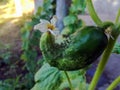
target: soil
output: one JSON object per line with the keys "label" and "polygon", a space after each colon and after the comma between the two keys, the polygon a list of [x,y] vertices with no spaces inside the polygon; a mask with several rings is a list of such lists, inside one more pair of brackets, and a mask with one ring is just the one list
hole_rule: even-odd
{"label": "soil", "polygon": [[[1,3],[0,1],[0,20],[1,18],[0,23],[0,80],[11,79],[11,78],[15,78],[19,75],[23,75],[27,72],[25,68],[24,67],[25,62],[24,61],[20,59],[22,51],[21,48],[22,41],[21,43],[20,29],[23,27],[24,23],[30,19],[30,17],[32,14],[31,12],[28,12],[26,16],[26,14],[22,17],[16,17],[15,15],[15,11],[13,3],[11,3],[12,1],[11,2],[7,4],[5,3]],[[30,11],[34,10],[29,8],[29,11],[32,10]]]}
{"label": "soil", "polygon": [[[23,76],[26,71],[26,70],[23,69],[24,63],[25,62],[20,59],[21,51],[21,46],[20,31],[20,27],[13,23],[12,24],[9,20],[9,22],[2,25],[0,32],[1,32],[0,39],[0,40],[2,44],[2,46],[0,50],[0,54],[4,54],[2,55],[9,53],[11,54],[9,55],[8,56],[9,60],[8,61],[6,60],[5,62],[5,57],[0,57],[0,80],[4,80],[10,78],[16,78],[17,76],[22,74]],[[6,33],[3,32],[7,31],[6,32]],[[7,55],[6,56],[7,58]]]}

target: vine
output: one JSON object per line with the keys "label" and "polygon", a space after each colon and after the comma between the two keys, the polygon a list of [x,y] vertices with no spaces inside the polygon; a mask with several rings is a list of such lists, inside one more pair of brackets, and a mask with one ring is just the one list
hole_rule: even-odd
{"label": "vine", "polygon": [[[109,40],[108,45],[103,54],[102,53],[102,57],[99,64],[98,65],[97,69],[91,83],[89,87],[89,90],[94,90],[97,83],[104,69],[107,62],[112,51],[117,39],[119,35],[119,29],[120,27],[116,28],[115,29],[116,26],[113,27],[115,28],[112,28],[112,34],[114,37],[114,41],[111,37]],[[92,0],[87,0],[87,4],[88,10],[90,14],[91,17],[98,26],[101,26],[102,24],[101,20],[100,20],[95,11],[92,3]],[[118,24],[119,22],[120,11],[119,9],[115,22],[116,20],[115,24]]]}

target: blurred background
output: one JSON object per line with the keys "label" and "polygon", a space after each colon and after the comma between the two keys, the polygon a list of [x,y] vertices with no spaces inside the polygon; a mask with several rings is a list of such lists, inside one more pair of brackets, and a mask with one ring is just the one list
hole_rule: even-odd
{"label": "blurred background", "polygon": [[19,45],[16,46],[14,43],[18,42],[19,44],[20,38],[20,29],[24,24],[25,22],[30,20],[31,16],[33,15],[34,5],[34,1],[32,0],[0,0],[0,48],[2,49],[7,47],[14,46],[14,45],[19,48]]}
{"label": "blurred background", "polygon": [[[30,22],[34,19],[33,17],[37,12],[39,8],[39,6],[42,6],[44,0],[0,0],[0,90],[9,90],[4,88],[9,87],[15,86],[14,87],[15,89],[10,89],[11,90],[30,90],[31,86],[32,88],[34,84],[34,75],[40,66],[38,66],[35,70],[36,65],[40,64],[42,62],[38,62],[35,65],[36,62],[27,61],[25,55],[25,54],[21,56],[24,52],[23,53],[24,50],[22,44],[23,40],[21,37],[21,30],[22,32],[25,31],[20,29],[24,28],[23,27],[32,29],[33,28],[29,26],[32,26],[31,23],[27,24],[29,27],[27,27],[25,26],[26,22]],[[93,3],[96,10],[98,14],[103,21],[114,21],[118,10],[120,7],[120,0],[93,0]],[[119,74],[120,76],[120,71],[119,67],[120,65],[118,61],[118,60],[120,57],[120,55],[114,54],[112,54],[109,61],[107,65],[104,73],[101,80],[99,87],[100,87],[99,90],[105,90],[105,86],[106,88]],[[80,19],[84,20],[87,25],[95,25],[95,24],[90,17],[87,10],[86,8],[84,14],[80,14],[79,17]],[[98,60],[88,72],[87,76],[89,80],[87,81],[90,81],[91,80],[98,62]],[[63,18],[65,14],[59,13],[57,13],[58,16],[63,16]],[[29,36],[30,33],[28,31],[25,35],[25,37]],[[36,54],[41,57],[41,53],[39,52]],[[59,6],[62,4],[58,3],[58,6],[62,8],[64,6]],[[120,87],[119,87],[115,90],[120,90]],[[118,44],[120,41],[120,37],[118,40]],[[39,49],[37,48],[35,47],[35,50]],[[61,18],[57,17],[60,19],[64,19],[60,17]],[[18,86],[18,83],[22,83],[20,84]],[[57,11],[61,11],[60,9]],[[32,56],[30,52],[29,54]],[[31,67],[27,66],[30,65]],[[17,89],[15,88],[19,88],[20,89]],[[32,53],[34,51],[33,49]],[[31,57],[34,58],[34,57],[35,56]],[[59,1],[61,0],[56,0]],[[28,41],[23,41],[26,42]],[[29,84],[27,83],[30,82]]]}

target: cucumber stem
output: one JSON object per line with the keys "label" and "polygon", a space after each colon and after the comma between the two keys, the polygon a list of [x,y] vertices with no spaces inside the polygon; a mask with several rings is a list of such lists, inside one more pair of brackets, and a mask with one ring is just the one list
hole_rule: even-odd
{"label": "cucumber stem", "polygon": [[[114,38],[114,40],[110,38],[109,43],[108,41],[108,45],[104,52],[103,51],[102,57],[99,64],[98,65],[98,66],[93,78],[88,90],[95,90],[95,88],[102,73],[108,60],[113,48],[118,37],[118,36],[117,34]],[[87,8],[91,17],[96,24],[101,27],[102,27],[102,22],[98,16],[97,17],[97,13],[96,13],[92,3],[92,0],[87,0]],[[118,25],[119,22],[120,10],[117,15],[115,23],[117,23]]]}
{"label": "cucumber stem", "polygon": [[[109,40],[108,45],[102,55],[102,57],[99,63],[93,78],[91,83],[89,87],[89,90],[95,90],[95,87],[98,82],[99,79],[105,67],[106,63],[107,63],[113,48],[119,35],[119,33],[117,32],[115,32],[114,39],[114,41],[111,37]],[[117,29],[119,32],[120,27],[118,27]],[[120,23],[116,21],[115,23],[118,24]],[[115,26],[114,25],[114,27],[115,27]],[[114,31],[114,30],[113,29],[113,31]]]}
{"label": "cucumber stem", "polygon": [[115,24],[119,23],[120,17],[120,7],[119,9],[115,20]]}
{"label": "cucumber stem", "polygon": [[116,36],[113,41],[113,39],[110,39],[107,47],[104,52],[103,51],[102,57],[99,63],[96,71],[93,78],[91,83],[89,87],[89,90],[95,90],[95,88],[102,73],[108,60],[113,48],[117,38]]}
{"label": "cucumber stem", "polygon": [[87,0],[86,5],[87,3],[87,8],[90,15],[93,20],[98,26],[102,26],[102,21],[101,20],[98,16],[93,6],[92,0]]}
{"label": "cucumber stem", "polygon": [[71,90],[74,90],[72,86],[72,83],[71,82],[68,74],[67,71],[64,71],[65,74],[67,78],[69,85]]}
{"label": "cucumber stem", "polygon": [[107,89],[108,90],[113,90],[120,82],[120,76],[116,78]]}

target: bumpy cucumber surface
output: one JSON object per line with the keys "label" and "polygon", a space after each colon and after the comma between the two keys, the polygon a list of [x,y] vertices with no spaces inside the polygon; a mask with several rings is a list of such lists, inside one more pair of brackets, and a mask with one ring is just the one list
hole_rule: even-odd
{"label": "bumpy cucumber surface", "polygon": [[68,37],[60,44],[56,43],[57,39],[49,32],[44,33],[41,38],[40,41],[40,48],[45,59],[50,65],[56,67],[61,70],[68,70],[66,71],[77,70],[83,68],[89,65],[97,59],[102,53],[107,45],[108,41],[107,37],[104,33],[102,29],[102,28],[97,27],[93,26],[87,26],[85,27],[84,27],[72,34]]}

